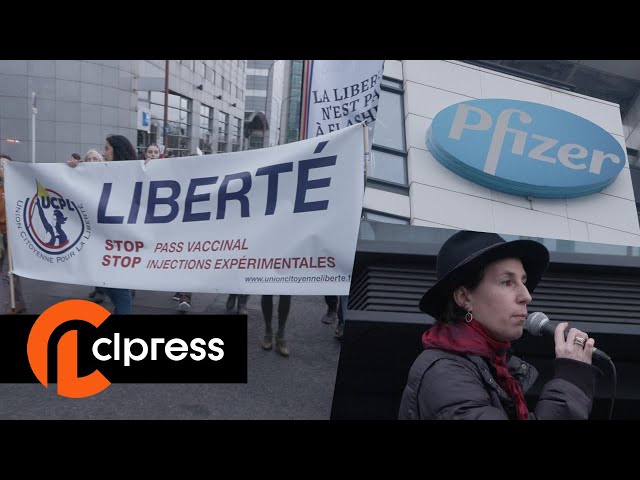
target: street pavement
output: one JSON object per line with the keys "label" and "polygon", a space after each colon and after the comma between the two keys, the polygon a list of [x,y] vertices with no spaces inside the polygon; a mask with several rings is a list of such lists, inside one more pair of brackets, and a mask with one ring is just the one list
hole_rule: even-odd
{"label": "street pavement", "polygon": [[[59,396],[54,385],[46,388],[40,384],[0,384],[0,420],[16,419],[45,420],[64,419],[139,420],[220,420],[231,419],[262,420],[290,419],[295,420],[329,420],[341,342],[333,337],[334,325],[327,325],[319,321],[326,310],[323,296],[293,296],[286,332],[290,353],[290,357],[281,357],[275,350],[265,351],[259,346],[263,335],[263,324],[259,295],[251,295],[248,302],[248,380],[246,384],[113,384],[96,395],[78,400]],[[38,314],[57,302],[71,298],[87,299],[90,287],[48,282],[22,278],[27,306],[27,314]],[[171,299],[174,292],[162,292],[137,290],[133,303],[134,314],[177,314],[177,303]],[[225,313],[226,294],[194,293],[191,310],[185,315],[213,315]],[[277,295],[274,299],[274,331],[277,324]],[[108,298],[102,305],[112,312],[112,306]]]}

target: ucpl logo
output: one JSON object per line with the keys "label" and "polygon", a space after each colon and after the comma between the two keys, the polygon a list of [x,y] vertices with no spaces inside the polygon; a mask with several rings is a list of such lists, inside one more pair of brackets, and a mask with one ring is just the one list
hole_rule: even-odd
{"label": "ucpl logo", "polygon": [[45,187],[36,180],[34,194],[29,198],[18,201],[15,210],[14,220],[22,240],[36,256],[49,263],[57,263],[67,261],[74,257],[76,253],[81,251],[91,235],[91,228],[88,216],[82,204],[77,204],[73,199],[64,196],[56,190]]}
{"label": "ucpl logo", "polygon": [[598,192],[613,182],[625,165],[625,154],[621,145],[612,135],[597,125],[579,116],[553,107],[524,101],[497,99],[484,99],[463,102],[447,107],[436,115],[426,135],[426,145],[437,161],[460,176],[486,187],[516,195],[549,198],[565,198],[582,196]]}

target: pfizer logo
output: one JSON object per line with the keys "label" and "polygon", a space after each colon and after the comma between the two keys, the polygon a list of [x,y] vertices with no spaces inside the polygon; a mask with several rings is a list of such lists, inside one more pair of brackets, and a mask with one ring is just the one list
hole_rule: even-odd
{"label": "pfizer logo", "polygon": [[482,99],[462,102],[445,108],[436,115],[426,135],[427,147],[438,162],[457,174],[475,183],[503,192],[517,195],[547,198],[565,198],[582,196],[598,192],[613,182],[624,167],[626,156],[621,144],[608,132],[591,121],[569,112],[545,105],[522,101],[501,99]]}

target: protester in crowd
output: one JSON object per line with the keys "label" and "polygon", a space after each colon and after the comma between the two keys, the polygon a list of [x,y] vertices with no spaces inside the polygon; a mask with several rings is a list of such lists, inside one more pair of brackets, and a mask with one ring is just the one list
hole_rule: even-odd
{"label": "protester in crowd", "polygon": [[88,150],[83,159],[83,162],[88,163],[101,162],[105,161],[104,157],[96,150],[90,149],[92,150]]}
{"label": "protester in crowd", "polygon": [[339,300],[338,296],[324,296],[324,299],[327,306],[327,312],[323,316],[321,321],[326,324],[332,324],[336,321],[338,312]]}
{"label": "protester in crowd", "polygon": [[177,308],[179,312],[188,312],[191,308],[192,296],[192,292],[176,292],[171,299],[179,302]]}
{"label": "protester in crowd", "polygon": [[344,329],[346,312],[348,304],[348,296],[339,296],[339,305],[337,313],[337,319],[338,319],[336,328],[334,332],[334,337],[338,339],[342,339],[344,333]]}
{"label": "protester in crowd", "polygon": [[72,167],[74,167],[78,165],[78,164],[82,162],[82,159],[79,154],[73,152],[67,161],[67,164]]}
{"label": "protester in crowd", "polygon": [[[289,351],[287,342],[285,338],[285,328],[291,304],[291,295],[280,295],[278,303],[278,329],[275,338],[276,345],[275,349],[281,355],[285,357],[289,357]],[[273,295],[263,295],[261,299],[261,307],[265,325],[265,330],[262,344],[262,348],[266,350],[271,350],[273,346],[273,333],[272,326],[273,304]]]}
{"label": "protester in crowd", "polygon": [[[101,162],[105,161],[102,155],[95,149],[91,149],[86,152],[85,156],[81,159],[77,159],[72,156],[66,163],[74,169],[79,163],[88,163]],[[87,296],[95,303],[100,304],[104,301],[105,294],[102,287],[94,287]]]}
{"label": "protester in crowd", "polygon": [[[110,135],[106,137],[103,155],[105,161],[137,160],[135,149],[129,140],[125,137],[121,135]],[[128,314],[132,313],[132,293],[130,289],[107,287],[103,287],[104,292],[110,299],[114,306],[114,314]]]}
{"label": "protester in crowd", "polygon": [[592,407],[597,369],[591,365],[594,341],[584,332],[572,327],[565,338],[566,322],[560,323],[555,330],[555,374],[543,387],[534,412],[529,411],[524,394],[537,378],[536,369],[510,353],[511,342],[522,336],[531,294],[548,266],[549,252],[543,244],[529,240],[506,241],[495,233],[462,231],[455,234],[443,244],[437,258],[437,281],[422,297],[418,308],[436,319],[436,323],[423,334],[422,343],[425,349],[411,367],[399,410],[399,419],[587,419]]}
{"label": "protester in crowd", "polygon": [[80,158],[80,156],[76,157],[74,156],[78,154],[72,154],[72,157],[67,160],[67,164],[73,168],[77,166],[80,163],[86,163],[101,162],[105,161],[102,155],[98,151],[94,149],[89,149],[86,153],[84,157]]}
{"label": "protester in crowd", "polygon": [[[171,299],[179,302],[178,307],[178,311],[183,312],[188,312],[191,308],[192,292],[183,292],[177,291]],[[145,164],[151,160],[161,158],[160,147],[155,143],[150,143],[145,149]]]}
{"label": "protester in crowd", "polygon": [[67,163],[74,166],[81,162],[82,162],[82,160],[81,156],[77,153],[72,153],[70,157],[67,161]]}
{"label": "protester in crowd", "polygon": [[2,303],[1,312],[5,314],[19,314],[26,311],[26,306],[23,294],[21,280],[19,276],[12,274],[13,279],[14,301],[14,309],[11,308],[11,283],[9,269],[8,240],[7,237],[7,218],[4,193],[4,163],[8,161],[12,161],[11,157],[5,154],[0,154],[0,232],[2,239],[2,250],[0,264],[0,274],[2,278],[0,282],[0,300]]}
{"label": "protester in crowd", "polygon": [[149,160],[161,158],[161,155],[159,146],[155,143],[148,144],[147,146],[144,153],[145,165]]}
{"label": "protester in crowd", "polygon": [[247,304],[249,296],[250,295],[230,294],[226,302],[226,309],[228,314],[233,314],[236,307],[236,301],[237,303],[237,314],[242,315],[247,315],[248,313]]}

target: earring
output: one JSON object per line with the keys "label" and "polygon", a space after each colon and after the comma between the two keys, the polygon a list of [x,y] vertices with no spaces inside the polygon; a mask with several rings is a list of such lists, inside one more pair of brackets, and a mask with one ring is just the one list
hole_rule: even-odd
{"label": "earring", "polygon": [[465,321],[466,323],[470,323],[473,319],[473,315],[471,311],[470,311],[466,313],[465,317]]}

